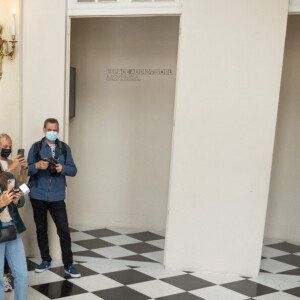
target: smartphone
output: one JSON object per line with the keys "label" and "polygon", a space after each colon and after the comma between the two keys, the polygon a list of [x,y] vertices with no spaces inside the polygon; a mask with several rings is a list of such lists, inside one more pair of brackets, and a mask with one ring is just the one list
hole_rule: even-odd
{"label": "smartphone", "polygon": [[19,157],[22,158],[24,157],[24,149],[18,149],[18,150],[17,154],[21,156]]}

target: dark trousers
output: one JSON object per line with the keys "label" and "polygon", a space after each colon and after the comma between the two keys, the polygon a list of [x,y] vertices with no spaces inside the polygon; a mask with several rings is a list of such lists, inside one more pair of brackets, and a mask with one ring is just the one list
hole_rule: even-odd
{"label": "dark trousers", "polygon": [[9,265],[7,260],[5,256],[4,270],[4,274],[8,274],[10,270],[9,269]]}
{"label": "dark trousers", "polygon": [[65,268],[67,268],[72,265],[73,261],[73,255],[71,249],[71,240],[69,231],[66,207],[64,200],[60,201],[52,202],[38,200],[30,198],[32,204],[36,228],[38,245],[40,250],[41,256],[43,261],[51,262],[51,257],[49,253],[49,249],[47,229],[47,211],[49,210],[51,216],[55,224],[57,229],[57,233],[59,237],[62,254],[62,258]]}

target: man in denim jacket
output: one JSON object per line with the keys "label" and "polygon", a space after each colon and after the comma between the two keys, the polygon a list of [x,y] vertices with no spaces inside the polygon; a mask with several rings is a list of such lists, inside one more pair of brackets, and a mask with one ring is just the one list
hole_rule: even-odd
{"label": "man in denim jacket", "polygon": [[59,128],[59,124],[56,119],[50,118],[45,121],[43,130],[45,137],[40,141],[32,145],[28,155],[28,174],[33,185],[29,194],[33,209],[35,223],[37,230],[37,239],[42,259],[42,263],[34,270],[39,273],[47,270],[51,264],[51,257],[49,253],[48,237],[47,232],[47,211],[49,211],[56,226],[61,248],[63,261],[66,273],[73,277],[79,277],[81,276],[73,265],[73,255],[71,249],[71,241],[68,224],[65,201],[66,176],[76,176],[77,169],[73,160],[70,147],[58,139]]}

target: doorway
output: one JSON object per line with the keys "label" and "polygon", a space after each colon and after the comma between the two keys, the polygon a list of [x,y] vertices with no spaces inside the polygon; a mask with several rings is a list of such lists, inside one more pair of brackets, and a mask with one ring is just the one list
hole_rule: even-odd
{"label": "doorway", "polygon": [[300,15],[289,15],[288,21],[283,66],[277,124],[269,197],[268,207],[265,231],[265,244],[263,250],[262,271],[266,271],[274,273],[296,275],[300,275],[300,256],[296,255],[300,253],[300,220],[299,216],[300,208],[300,134],[300,87],[299,83],[300,73]]}
{"label": "doorway", "polygon": [[75,181],[68,180],[68,197],[71,208],[68,213],[70,226],[97,229],[95,228],[124,229],[146,231],[163,236],[166,224],[173,121],[179,28],[179,16],[158,16],[156,17],[116,17],[76,18],[71,20],[71,45],[70,66],[76,69],[76,89],[75,116],[69,122],[69,143],[73,151],[73,156],[79,170]]}

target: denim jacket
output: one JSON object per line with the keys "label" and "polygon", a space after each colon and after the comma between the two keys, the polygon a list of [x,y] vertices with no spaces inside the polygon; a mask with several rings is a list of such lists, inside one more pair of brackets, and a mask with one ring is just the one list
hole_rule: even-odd
{"label": "denim jacket", "polygon": [[[65,176],[75,176],[77,172],[77,169],[72,157],[70,147],[66,144],[66,160],[62,150],[61,142],[58,139],[59,153],[58,160],[58,164],[62,164],[63,166],[62,172],[55,176],[51,176],[49,170],[44,170],[36,169],[35,164],[37,162],[36,158],[34,154],[34,146],[33,144],[28,154],[28,175],[31,176],[31,181],[33,185],[30,190],[29,196],[34,199],[52,202],[63,200],[65,199],[66,180]],[[40,155],[41,159],[48,158],[52,157],[50,146],[46,142],[44,138],[41,143]]]}
{"label": "denim jacket", "polygon": [[[18,212],[18,208],[22,207],[25,203],[25,199],[24,196],[21,196],[19,201],[18,205],[13,205],[15,204],[11,203],[7,206],[5,206],[2,208],[0,208],[0,213],[7,207],[8,207],[9,213],[12,218],[13,219],[14,219],[18,234],[19,233],[25,232],[26,228]],[[15,179],[13,175],[10,173],[6,173],[9,180],[10,179]],[[4,190],[5,191],[3,187],[0,182],[0,186],[1,194]],[[2,224],[1,219],[0,222],[0,235],[1,237]],[[19,187],[16,179],[15,181],[15,188],[17,188]]]}

